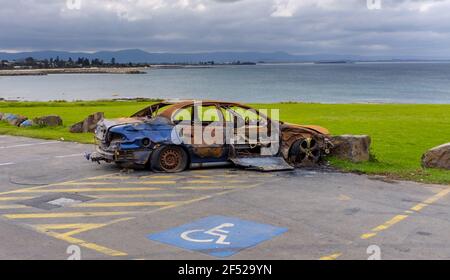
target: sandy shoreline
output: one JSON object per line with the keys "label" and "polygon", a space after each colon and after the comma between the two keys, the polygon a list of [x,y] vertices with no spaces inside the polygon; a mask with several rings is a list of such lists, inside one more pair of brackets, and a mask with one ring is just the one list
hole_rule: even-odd
{"label": "sandy shoreline", "polygon": [[132,67],[110,68],[99,68],[93,67],[91,68],[70,68],[48,69],[31,69],[9,70],[0,70],[0,76],[39,76],[53,74],[144,74],[146,69],[141,67]]}

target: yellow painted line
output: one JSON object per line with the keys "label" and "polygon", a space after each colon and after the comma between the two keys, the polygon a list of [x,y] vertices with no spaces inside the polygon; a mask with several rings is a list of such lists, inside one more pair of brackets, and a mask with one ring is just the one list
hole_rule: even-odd
{"label": "yellow painted line", "polygon": [[176,189],[185,190],[209,190],[226,189],[231,189],[244,188],[246,187],[236,186],[194,186],[196,187],[192,186],[194,187],[179,187]]}
{"label": "yellow painted line", "polygon": [[[0,196],[10,194],[16,193],[20,193],[24,191],[25,190],[37,190],[46,188],[56,185],[54,184],[48,184],[48,185],[32,187],[23,189],[17,190],[8,191],[0,193]],[[86,178],[81,180],[95,179],[102,177],[111,176],[118,174],[119,173],[114,173],[106,175],[92,177]],[[74,183],[80,181],[80,180],[74,180],[65,182],[66,183],[72,182]]]}
{"label": "yellow painted line", "polygon": [[378,232],[389,229],[389,228],[398,223],[409,217],[409,215],[397,215],[390,220],[381,225],[376,227],[372,229],[373,230],[371,231]]}
{"label": "yellow painted line", "polygon": [[416,211],[416,212],[420,211],[426,207],[434,203],[440,199],[444,197],[450,193],[450,188],[448,188],[443,190],[442,190],[435,195],[427,199],[411,208],[410,210]]}
{"label": "yellow painted line", "polygon": [[0,209],[18,209],[29,208],[28,206],[22,205],[0,205]]}
{"label": "yellow painted line", "polygon": [[[129,217],[116,220],[103,224],[60,224],[40,225],[34,226],[38,231],[52,237],[65,241],[69,243],[78,245],[104,254],[110,256],[125,256],[128,254],[123,252],[108,248],[91,242],[87,242],[83,240],[73,237],[75,235],[80,233],[97,229],[116,223],[128,220],[134,219],[134,217]],[[64,233],[59,233],[50,230],[62,230],[64,229],[72,229],[71,231]]]}
{"label": "yellow painted line", "polygon": [[120,194],[116,195],[90,195],[90,197],[99,198],[99,199],[116,198],[149,198],[168,197],[173,197],[184,196],[184,194],[133,194],[129,195],[125,194]]}
{"label": "yellow painted line", "polygon": [[115,207],[131,207],[152,206],[158,206],[163,207],[173,205],[179,203],[177,202],[111,202],[109,203],[85,203],[81,204],[73,205],[70,207],[81,208],[96,208]]}
{"label": "yellow painted line", "polygon": [[108,185],[115,184],[117,183],[105,182],[65,182],[63,183],[59,183],[51,185],[54,186],[80,186],[78,185],[87,186],[91,186],[104,185]]}
{"label": "yellow painted line", "polygon": [[195,175],[191,177],[193,177],[193,178],[208,179],[213,177],[214,176],[204,175]]}
{"label": "yellow painted line", "polygon": [[136,182],[127,182],[127,184],[131,184],[146,185],[171,185],[176,184],[176,181],[142,181],[138,181]]}
{"label": "yellow painted line", "polygon": [[[224,181],[205,180],[189,180],[191,181],[186,181],[187,184],[216,184]],[[233,180],[231,181],[227,181],[225,182],[229,184],[236,183],[242,183],[245,181],[237,180]]]}
{"label": "yellow painted line", "polygon": [[62,183],[52,185],[54,186],[98,186],[105,185],[130,184],[153,185],[163,185],[176,184],[176,182],[174,181],[138,181],[134,182],[134,181],[119,182],[115,181],[117,182],[76,182]]}
{"label": "yellow painted line", "polygon": [[181,176],[171,175],[151,175],[147,176],[143,176],[139,177],[141,179],[171,179],[178,178]]}
{"label": "yellow painted line", "polygon": [[338,199],[342,201],[346,201],[351,200],[351,197],[344,195],[340,194],[342,195],[339,195]]}
{"label": "yellow painted line", "polygon": [[33,189],[28,189],[18,190],[14,192],[16,193],[70,193],[75,192],[79,193],[88,192],[113,192],[142,191],[146,191],[161,190],[160,188],[146,187],[140,187],[136,188],[86,188],[64,189],[37,189],[39,190]]}
{"label": "yellow painted line", "polygon": [[113,173],[111,174],[103,175],[81,179],[79,180],[92,180],[109,179],[118,179],[122,178],[125,179],[129,178],[128,176],[124,176],[120,173]]}
{"label": "yellow painted line", "polygon": [[100,217],[115,216],[126,215],[131,213],[133,212],[65,212],[61,213],[37,213],[15,214],[8,214],[2,215],[5,217],[9,219],[36,219],[57,218],[66,218],[89,217]]}
{"label": "yellow painted line", "polygon": [[376,227],[371,230],[371,232],[361,235],[360,238],[365,240],[373,237],[377,235],[377,232],[380,232],[388,229],[394,225],[400,222],[409,217],[409,215],[397,215],[388,221],[383,224]]}
{"label": "yellow painted line", "polygon": [[189,180],[191,181],[186,181],[186,183],[191,184],[215,184],[219,182],[219,181],[203,180]]}
{"label": "yellow painted line", "polygon": [[428,205],[424,203],[420,203],[416,205],[411,208],[410,209],[417,212],[421,211],[421,210],[427,206],[428,206]]}
{"label": "yellow painted line", "polygon": [[337,253],[327,256],[322,257],[318,260],[336,260],[338,258],[343,254],[341,253]]}
{"label": "yellow painted line", "polygon": [[206,195],[201,197],[195,198],[191,200],[181,201],[176,204],[163,207],[152,211],[154,211],[155,212],[172,208],[188,205],[193,203],[198,202],[215,197],[221,196],[222,195],[229,194],[235,192],[239,190],[255,188],[261,184],[254,184],[241,188],[228,190],[221,192],[215,193],[210,195]]}
{"label": "yellow painted line", "polygon": [[361,234],[360,238],[365,240],[373,237],[377,235],[377,233],[367,233],[362,235]]}
{"label": "yellow painted line", "polygon": [[21,197],[0,197],[0,201],[10,201],[25,200],[32,199],[35,197],[33,196],[25,196]]}
{"label": "yellow painted line", "polygon": [[411,211],[419,212],[430,205],[449,194],[450,192],[450,187],[442,190],[436,194],[410,208],[410,210],[404,211],[404,214],[394,216],[394,217],[383,224],[376,227],[371,230],[371,232],[363,234],[359,237],[362,239],[368,239],[376,236],[378,232],[384,231],[390,228],[396,224],[408,218],[413,213],[415,213]]}

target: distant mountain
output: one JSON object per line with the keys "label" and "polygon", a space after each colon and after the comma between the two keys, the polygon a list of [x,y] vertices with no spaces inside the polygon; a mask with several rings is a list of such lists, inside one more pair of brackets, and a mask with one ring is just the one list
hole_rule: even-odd
{"label": "distant mountain", "polygon": [[[130,62],[135,63],[197,63],[201,61],[214,61],[217,63],[223,63],[236,61],[247,62],[301,62],[324,61],[359,61],[390,60],[393,58],[387,57],[368,57],[349,55],[319,54],[315,55],[294,55],[284,52],[213,52],[191,53],[151,53],[136,49],[128,49],[130,50],[110,51],[101,51],[92,53],[78,52],[52,51],[38,51],[30,52],[10,53],[0,52],[0,60],[20,60],[28,57],[32,57],[36,59],[48,59],[58,57],[65,60],[70,58],[75,59],[79,57],[85,57],[91,59],[97,58],[105,61],[109,61],[114,57],[118,63],[126,63]],[[396,58],[406,60],[419,60],[425,58]]]}

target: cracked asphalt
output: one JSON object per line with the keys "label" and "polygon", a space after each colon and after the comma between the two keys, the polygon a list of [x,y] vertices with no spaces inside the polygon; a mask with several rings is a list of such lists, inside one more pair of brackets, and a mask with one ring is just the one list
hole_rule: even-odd
{"label": "cracked asphalt", "polygon": [[68,259],[67,249],[71,245],[80,246],[82,259],[216,259],[217,257],[151,240],[147,236],[193,222],[206,217],[224,216],[287,229],[287,231],[250,247],[240,248],[239,252],[224,259],[321,259],[326,260],[379,258],[384,259],[450,259],[450,186],[383,180],[384,178],[327,171],[299,170],[284,172],[262,173],[231,168],[199,169],[176,174],[163,174],[140,170],[125,173],[113,164],[96,165],[85,160],[82,154],[94,148],[90,145],[0,135],[0,259]]}

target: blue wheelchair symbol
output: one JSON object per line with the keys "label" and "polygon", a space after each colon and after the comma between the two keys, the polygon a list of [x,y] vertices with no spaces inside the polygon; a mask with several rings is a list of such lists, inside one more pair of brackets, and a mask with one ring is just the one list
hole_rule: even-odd
{"label": "blue wheelchair symbol", "polygon": [[230,217],[218,216],[213,216],[204,218],[185,225],[154,234],[150,234],[148,238],[155,241],[207,254],[218,257],[228,257],[242,250],[256,245],[262,242],[273,238],[287,231],[287,229],[253,222]]}

